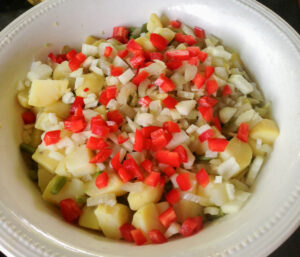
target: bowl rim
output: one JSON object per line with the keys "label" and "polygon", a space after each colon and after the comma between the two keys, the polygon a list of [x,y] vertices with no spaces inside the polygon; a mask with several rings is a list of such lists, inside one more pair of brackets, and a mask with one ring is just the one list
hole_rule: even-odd
{"label": "bowl rim", "polygon": [[[253,232],[246,238],[241,238],[239,242],[217,253],[213,256],[232,256],[241,253],[241,251],[250,245],[255,245],[257,249],[255,250],[256,256],[265,256],[271,253],[289,237],[300,225],[300,180],[295,187],[291,190],[285,202],[281,204],[279,210],[265,222],[263,227],[258,228]],[[32,233],[25,227],[34,227],[30,224],[27,224],[22,217],[3,205],[0,199],[0,250],[8,256],[60,256],[63,254],[67,256],[73,251],[66,246],[62,248],[62,243],[58,244],[48,238],[46,233],[42,231],[36,231],[40,233]],[[229,0],[232,2],[241,6],[258,15],[271,25],[287,39],[293,46],[296,53],[296,57],[300,58],[300,35],[284,20],[278,15],[262,4],[254,0]],[[4,28],[0,33],[0,53],[13,39],[20,30],[30,24],[40,16],[45,14],[50,10],[62,4],[72,0],[54,0],[50,1],[46,1],[28,10]],[[272,230],[272,240],[269,240],[268,246],[263,248],[259,240],[264,235]],[[72,252],[72,256],[77,256],[77,254]],[[39,234],[43,235],[42,239]],[[198,254],[194,251],[193,254]]]}

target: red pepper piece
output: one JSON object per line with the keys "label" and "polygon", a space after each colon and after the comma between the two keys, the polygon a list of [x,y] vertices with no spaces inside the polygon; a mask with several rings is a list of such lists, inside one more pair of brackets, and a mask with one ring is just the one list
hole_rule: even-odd
{"label": "red pepper piece", "polygon": [[112,154],[112,150],[110,149],[102,149],[88,162],[93,163],[102,163],[106,161],[110,156]]}
{"label": "red pepper piece", "polygon": [[167,69],[175,70],[181,67],[182,65],[182,61],[180,60],[176,60],[173,59],[169,60],[166,64],[166,66],[169,68]]}
{"label": "red pepper piece", "polygon": [[80,106],[82,109],[84,105],[84,102],[83,97],[77,96],[76,95],[75,100],[72,105],[70,111],[71,114],[73,115],[78,107]]}
{"label": "red pepper piece", "polygon": [[151,135],[151,133],[161,128],[157,126],[148,126],[141,129],[142,134],[145,138],[149,138]]}
{"label": "red pepper piece", "polygon": [[184,60],[188,60],[190,57],[189,51],[187,50],[168,50],[166,53],[166,57],[169,59],[179,60],[183,61]]}
{"label": "red pepper piece", "polygon": [[89,88],[88,87],[84,88],[83,92],[84,91],[85,92],[89,91]]}
{"label": "red pepper piece", "polygon": [[167,145],[169,141],[167,136],[165,132],[162,128],[159,129],[151,133],[152,147],[153,150],[156,151],[163,148]]}
{"label": "red pepper piece", "polygon": [[156,152],[155,157],[159,163],[167,164],[173,167],[179,167],[181,163],[179,154],[176,152],[172,152],[165,150],[160,150]]}
{"label": "red pepper piece", "polygon": [[125,58],[128,54],[129,53],[127,49],[123,49],[125,50],[120,50],[117,55],[121,58]]}
{"label": "red pepper piece", "polygon": [[211,95],[215,93],[216,91],[217,93],[218,86],[217,81],[213,79],[214,80],[208,80],[206,83],[206,91],[208,95]]}
{"label": "red pepper piece", "polygon": [[208,55],[206,52],[203,52],[201,50],[198,56],[199,60],[202,62],[204,62],[206,59]]}
{"label": "red pepper piece", "polygon": [[126,223],[122,225],[119,229],[122,236],[125,240],[129,242],[133,242],[134,241],[132,235],[131,236],[131,231],[136,229],[132,224]]}
{"label": "red pepper piece", "polygon": [[118,135],[117,139],[118,143],[118,144],[122,144],[129,140],[128,136],[127,138],[123,138],[123,136],[122,135]]}
{"label": "red pepper piece", "polygon": [[104,56],[106,57],[110,57],[111,53],[112,55],[113,48],[109,46],[107,46],[104,51]]}
{"label": "red pepper piece", "polygon": [[170,25],[174,28],[180,28],[181,26],[181,22],[177,20],[172,20],[171,22],[170,20]]}
{"label": "red pepper piece", "polygon": [[36,118],[35,114],[31,111],[25,111],[22,113],[22,117],[24,124],[31,124],[35,123],[36,119]]}
{"label": "red pepper piece", "polygon": [[169,228],[169,225],[177,220],[177,217],[175,212],[173,208],[171,207],[168,208],[168,209],[161,214],[159,215],[159,219],[163,226],[167,228],[168,226]]}
{"label": "red pepper piece", "polygon": [[107,91],[105,90],[101,92],[99,97],[99,101],[101,104],[106,106],[109,102],[111,99],[110,100],[107,96]]}
{"label": "red pepper piece", "polygon": [[107,118],[109,121],[113,121],[117,123],[119,127],[123,122],[123,119],[124,121],[122,114],[117,110],[113,110],[115,111],[111,111],[107,112]]}
{"label": "red pepper piece", "polygon": [[228,141],[226,139],[218,138],[212,138],[208,139],[208,146],[211,151],[216,152],[224,152],[226,148],[227,144],[228,146]]}
{"label": "red pepper piece", "polygon": [[130,39],[127,44],[126,47],[129,51],[134,51],[138,50],[139,51],[143,51],[142,47],[133,39]]}
{"label": "red pepper piece", "polygon": [[70,198],[62,200],[61,200],[59,204],[60,205],[60,209],[63,217],[66,221],[72,223],[76,221],[80,216],[82,213],[82,211],[74,200]]}
{"label": "red pepper piece", "polygon": [[174,98],[171,96],[169,95],[162,101],[165,106],[170,109],[174,109],[175,107],[178,103],[178,101]]}
{"label": "red pepper piece", "polygon": [[189,64],[194,66],[198,66],[199,65],[199,61],[198,57],[191,57],[188,61]]}
{"label": "red pepper piece", "polygon": [[199,47],[195,46],[189,46],[191,47],[187,47],[186,50],[189,51],[190,56],[193,57],[198,57],[201,51]]}
{"label": "red pepper piece", "polygon": [[118,171],[121,167],[120,156],[120,152],[119,150],[111,160],[111,165],[115,171]]}
{"label": "red pepper piece", "polygon": [[150,40],[153,46],[157,48],[160,51],[164,51],[168,44],[168,42],[164,37],[160,35],[155,33],[151,33],[150,36]]}
{"label": "red pepper piece", "polygon": [[205,69],[205,77],[208,78],[214,73],[215,68],[212,66],[206,66]]}
{"label": "red pepper piece", "polygon": [[202,218],[201,216],[197,216],[199,217],[188,218],[184,221],[181,227],[180,232],[184,237],[190,236],[198,232],[203,228],[203,223]]}
{"label": "red pepper piece", "polygon": [[154,244],[160,244],[164,243],[168,241],[166,237],[163,235],[161,231],[157,229],[154,229],[150,231],[149,230],[148,234],[150,241]]}
{"label": "red pepper piece", "polygon": [[86,146],[88,149],[95,150],[100,150],[105,148],[109,145],[105,142],[105,140],[101,138],[91,137],[87,140]]}
{"label": "red pepper piece", "polygon": [[111,75],[116,77],[117,76],[121,76],[119,75],[123,74],[124,70],[123,67],[118,66],[114,67],[115,66],[111,65],[110,70]]}
{"label": "red pepper piece", "polygon": [[222,96],[226,96],[232,94],[232,90],[230,86],[226,85],[223,87]]}
{"label": "red pepper piece", "polygon": [[105,90],[106,90],[106,95],[108,99],[115,99],[117,94],[117,90],[116,86],[107,86]]}
{"label": "red pepper piece", "polygon": [[210,181],[209,175],[208,174],[204,168],[203,168],[199,170],[196,175],[196,178],[198,182],[203,188],[207,186],[207,185]]}
{"label": "red pepper piece", "polygon": [[221,132],[222,132],[221,125],[221,124],[218,117],[216,115],[213,119],[213,123],[216,128]]}
{"label": "red pepper piece", "polygon": [[195,26],[194,28],[194,32],[196,36],[197,37],[201,39],[205,39],[205,30],[199,27]]}
{"label": "red pepper piece", "polygon": [[125,160],[122,165],[125,170],[130,173],[136,178],[140,181],[143,181],[144,179],[144,177],[138,165],[134,159],[129,155],[130,159]]}
{"label": "red pepper piece", "polygon": [[176,89],[176,87],[172,80],[168,78],[163,74],[161,74],[158,79],[154,82],[155,85],[161,88],[164,92],[168,92],[172,91]]}
{"label": "red pepper piece", "polygon": [[105,172],[103,172],[97,176],[95,182],[96,187],[99,189],[106,187],[108,184],[109,179],[107,173]]}
{"label": "red pepper piece", "polygon": [[99,136],[103,138],[107,137],[109,133],[109,129],[106,124],[105,119],[104,121],[100,115],[96,115],[98,116],[92,117],[91,122],[91,129],[92,133]]}
{"label": "red pepper piece", "polygon": [[65,129],[74,133],[78,133],[83,131],[87,125],[87,123],[85,121],[84,117],[78,116],[72,116],[70,117],[64,121],[64,123]]}
{"label": "red pepper piece", "polygon": [[186,43],[190,46],[198,42],[196,40],[192,35],[184,35],[181,33],[176,33],[174,38],[175,40],[176,41],[180,43]]}
{"label": "red pepper piece", "polygon": [[166,195],[165,197],[169,204],[171,205],[176,204],[179,200],[180,194],[179,196],[179,191],[176,189],[171,189]]}
{"label": "red pepper piece", "polygon": [[186,150],[182,145],[178,145],[177,147],[173,149],[173,151],[178,153],[180,157],[182,163],[184,163],[188,162],[188,158]]}
{"label": "red pepper piece", "polygon": [[136,245],[142,245],[146,243],[147,241],[147,240],[143,233],[140,229],[134,229],[136,230],[131,230],[131,234],[133,239],[134,240]]}
{"label": "red pepper piece", "polygon": [[205,107],[202,106],[198,107],[198,109],[202,116],[205,121],[209,123],[210,122],[212,121],[213,117],[213,111],[212,107]]}
{"label": "red pepper piece", "polygon": [[148,107],[149,105],[152,101],[152,99],[148,96],[146,96],[142,98],[137,102],[144,107]]}
{"label": "red pepper piece", "polygon": [[167,121],[163,123],[163,128],[169,132],[172,133],[177,133],[181,131],[179,125],[176,123],[171,121]]}
{"label": "red pepper piece", "polygon": [[160,181],[160,173],[158,172],[151,171],[150,174],[146,178],[144,182],[146,184],[153,187],[156,187]]}
{"label": "red pepper piece", "polygon": [[141,152],[144,148],[144,138],[143,134],[141,130],[136,130],[135,135],[135,141],[133,146],[133,150],[139,152]]}
{"label": "red pepper piece", "polygon": [[153,164],[149,159],[145,159],[141,164],[142,168],[145,170],[150,173],[151,172],[153,168]]}
{"label": "red pepper piece", "polygon": [[57,63],[57,59],[55,55],[53,53],[49,53],[48,56],[49,59],[53,62]]}
{"label": "red pepper piece", "polygon": [[66,55],[66,59],[70,61],[72,59],[74,59],[77,53],[75,49],[73,49],[69,51]]}
{"label": "red pepper piece", "polygon": [[60,64],[65,61],[67,60],[66,55],[64,54],[60,54],[56,56],[56,61],[59,65]]}
{"label": "red pepper piece", "polygon": [[127,43],[128,39],[129,30],[126,27],[122,26],[118,26],[113,28],[113,33],[112,37],[120,42],[124,44],[125,43]]}
{"label": "red pepper piece", "polygon": [[75,58],[74,58],[70,60],[68,66],[69,64],[69,68],[72,70],[70,71],[74,71],[78,69],[79,67],[80,69],[81,62]]}
{"label": "red pepper piece", "polygon": [[117,132],[118,130],[118,124],[116,122],[112,121],[107,121],[106,124],[107,122],[107,126],[108,128],[110,133]]}
{"label": "red pepper piece", "polygon": [[163,172],[169,177],[171,177],[174,173],[175,175],[176,171],[173,167],[169,166],[165,168],[164,167]]}
{"label": "red pepper piece", "polygon": [[133,68],[138,68],[138,67],[143,65],[145,60],[145,58],[141,55],[137,55],[135,56],[130,59],[130,63]]}
{"label": "red pepper piece", "polygon": [[197,73],[195,76],[195,78],[193,80],[194,85],[199,89],[202,88],[205,83],[206,80],[205,75],[204,77],[201,73]]}
{"label": "red pepper piece", "polygon": [[151,61],[156,60],[163,60],[164,58],[162,53],[158,52],[150,52],[149,54],[149,58]]}
{"label": "red pepper piece", "polygon": [[146,71],[144,70],[140,72],[132,79],[132,81],[133,83],[138,86],[138,85],[146,79],[149,75],[150,74]]}
{"label": "red pepper piece", "polygon": [[117,171],[119,176],[124,183],[126,183],[133,179],[134,177],[134,176],[131,172],[130,170],[126,170],[126,169],[122,167],[117,170],[119,171]]}
{"label": "red pepper piece", "polygon": [[198,138],[199,138],[199,141],[203,143],[204,142],[210,138],[214,136],[215,133],[214,132],[212,129],[209,129],[205,131],[201,134],[200,134]]}
{"label": "red pepper piece", "polygon": [[179,174],[176,178],[176,181],[179,187],[182,191],[186,191],[190,189],[191,187],[191,185],[189,175],[187,172]]}
{"label": "red pepper piece", "polygon": [[198,100],[198,102],[199,104],[204,107],[211,107],[215,106],[218,102],[218,100],[213,98],[209,96],[204,96],[202,97]]}
{"label": "red pepper piece", "polygon": [[246,123],[241,123],[238,129],[237,136],[237,138],[241,140],[242,141],[247,143],[248,139],[249,131],[249,125]]}
{"label": "red pepper piece", "polygon": [[58,143],[60,140],[60,135],[61,131],[59,130],[52,130],[54,131],[49,131],[45,133],[44,138],[45,139],[43,139],[46,146]]}

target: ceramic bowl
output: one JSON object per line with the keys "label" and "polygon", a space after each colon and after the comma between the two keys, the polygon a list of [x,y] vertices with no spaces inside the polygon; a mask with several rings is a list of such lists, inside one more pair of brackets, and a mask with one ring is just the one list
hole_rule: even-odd
{"label": "ceramic bowl", "polygon": [[[299,35],[279,17],[255,1],[243,0],[155,0],[147,1],[129,0],[125,1],[117,0],[50,0],[32,8],[13,22],[0,33],[0,124],[0,240],[1,250],[9,256],[73,256],[123,256],[138,257],[195,256],[267,256],[276,248],[299,226],[300,214],[300,99],[300,71],[300,42]],[[265,164],[252,190],[253,194],[242,210],[234,215],[229,215],[209,225],[200,233],[191,237],[173,240],[163,245],[148,245],[139,247],[119,241],[109,240],[96,233],[84,230],[64,222],[57,210],[42,200],[39,190],[26,176],[25,167],[20,155],[18,145],[21,139],[22,124],[16,99],[16,82],[24,77],[34,59],[45,59],[50,51],[57,51],[65,44],[79,46],[87,35],[98,34],[103,30],[108,37],[114,25],[139,25],[146,22],[152,12],[167,14],[172,19],[176,18],[190,25],[198,25],[222,39],[224,44],[239,52],[247,68],[261,87],[267,100],[273,102],[273,115],[279,126],[281,133],[274,146],[274,150]]]}

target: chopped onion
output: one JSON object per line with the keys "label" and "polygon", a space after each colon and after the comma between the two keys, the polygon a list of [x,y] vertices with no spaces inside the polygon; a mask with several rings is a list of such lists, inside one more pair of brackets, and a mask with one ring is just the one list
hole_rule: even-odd
{"label": "chopped onion", "polygon": [[226,123],[230,121],[230,120],[236,112],[237,110],[236,108],[232,107],[225,107],[221,109],[220,109],[219,113],[220,121],[225,124]]}
{"label": "chopped onion", "polygon": [[152,114],[148,113],[137,113],[135,119],[135,123],[137,123],[139,125],[144,127],[152,125],[154,122],[154,118]]}
{"label": "chopped onion", "polygon": [[114,66],[118,66],[123,68],[126,69],[128,68],[128,64],[124,61],[123,60],[123,59],[118,56],[117,55],[114,59],[113,64]]}
{"label": "chopped onion", "polygon": [[184,168],[187,169],[192,169],[192,168],[194,164],[195,159],[196,159],[195,157],[188,146],[184,144],[181,145],[185,148],[187,155],[188,160],[185,164],[184,162]]}
{"label": "chopped onion", "polygon": [[185,70],[184,77],[185,81],[188,82],[194,79],[195,76],[197,72],[197,67],[193,65],[187,65]]}
{"label": "chopped onion", "polygon": [[235,200],[228,202],[221,206],[221,208],[222,212],[226,214],[230,214],[238,212],[241,208],[243,204],[243,202],[238,200]]}
{"label": "chopped onion", "polygon": [[254,182],[260,170],[264,160],[265,159],[261,156],[256,156],[250,167],[249,171],[247,175],[246,182],[246,184],[250,186],[253,185]]}
{"label": "chopped onion", "polygon": [[210,150],[206,150],[208,151],[205,151],[205,157],[210,158],[217,158],[218,156],[218,152],[214,152]]}
{"label": "chopped onion", "polygon": [[106,193],[108,194],[103,194],[90,197],[87,200],[87,205],[88,207],[95,206],[100,204],[104,204],[109,206],[113,206],[117,203],[115,194],[113,193]]}
{"label": "chopped onion", "polygon": [[74,78],[81,77],[83,73],[83,68],[80,68],[76,70],[71,73],[70,72],[70,77]]}
{"label": "chopped onion", "polygon": [[223,177],[221,176],[215,176],[215,178],[214,183],[219,184],[223,183],[222,182]]}
{"label": "chopped onion", "polygon": [[230,199],[228,200],[233,200],[235,197],[235,189],[234,185],[229,183],[225,183],[225,186],[228,198]]}
{"label": "chopped onion", "polygon": [[193,124],[192,124],[186,129],[186,133],[191,134],[197,131],[198,127]]}
{"label": "chopped onion", "polygon": [[238,74],[233,74],[235,75],[231,75],[229,79],[229,82],[235,85],[237,89],[239,89],[242,93],[246,95],[247,94],[251,93],[253,91],[253,87],[242,75]]}
{"label": "chopped onion", "polygon": [[212,128],[207,124],[206,124],[204,125],[203,125],[199,128],[197,130],[197,134],[200,135],[204,132]]}
{"label": "chopped onion", "polygon": [[170,178],[170,180],[174,188],[179,188],[179,187],[177,183],[176,179],[178,175],[179,174],[174,173],[176,174],[173,174]]}
{"label": "chopped onion", "polygon": [[97,67],[98,66],[91,65],[89,69],[91,71],[101,76],[105,75],[104,74],[101,68]]}
{"label": "chopped onion", "polygon": [[187,101],[182,101],[178,103],[175,107],[180,114],[185,116],[189,114],[195,107],[197,103],[195,100],[185,100]]}
{"label": "chopped onion", "polygon": [[249,198],[251,194],[248,192],[246,192],[241,190],[237,190],[235,193],[235,199],[240,201],[244,202]]}
{"label": "chopped onion", "polygon": [[83,63],[83,67],[86,68],[90,67],[92,63],[95,58],[92,56],[88,56],[84,62]]}
{"label": "chopped onion", "polygon": [[96,56],[98,51],[98,48],[95,46],[87,44],[82,44],[82,53],[88,56]]}
{"label": "chopped onion", "polygon": [[55,160],[60,161],[64,159],[64,155],[58,152],[54,151],[50,151],[48,155],[48,157]]}
{"label": "chopped onion", "polygon": [[206,52],[215,57],[218,57],[223,58],[228,61],[229,60],[231,59],[232,54],[226,51],[223,46],[215,46],[217,47],[212,46],[208,46],[208,47],[202,50],[205,52]]}
{"label": "chopped onion", "polygon": [[83,84],[84,80],[85,79],[81,77],[77,77],[75,81],[74,89],[76,90],[77,89]]}
{"label": "chopped onion", "polygon": [[181,227],[178,223],[174,222],[173,223],[172,222],[166,231],[165,230],[164,236],[167,238],[169,238],[176,234],[179,234],[180,233],[180,229]]}
{"label": "chopped onion", "polygon": [[208,204],[208,200],[205,198],[195,194],[188,192],[180,192],[180,197],[181,195],[182,199],[196,203],[202,205],[206,206]]}
{"label": "chopped onion", "polygon": [[205,207],[204,210],[204,214],[208,214],[214,216],[219,214],[219,208],[215,207]]}
{"label": "chopped onion", "polygon": [[185,91],[178,91],[177,96],[182,98],[189,99],[193,99],[195,95],[194,93]]}
{"label": "chopped onion", "polygon": [[181,130],[181,132],[175,133],[173,133],[173,137],[170,141],[166,147],[169,150],[171,150],[175,148],[176,146],[181,145],[188,142],[189,140],[189,136],[184,132],[186,131]]}
{"label": "chopped onion", "polygon": [[30,72],[28,72],[27,77],[30,81],[36,80],[41,79],[39,80],[49,79],[52,73],[52,69],[49,65],[43,64],[39,61],[38,62],[34,62],[32,63]]}
{"label": "chopped onion", "polygon": [[240,167],[236,161],[234,157],[230,157],[230,158],[226,160],[217,167],[217,171],[219,175],[221,175],[226,179],[228,179],[237,174],[237,173],[240,169]]}

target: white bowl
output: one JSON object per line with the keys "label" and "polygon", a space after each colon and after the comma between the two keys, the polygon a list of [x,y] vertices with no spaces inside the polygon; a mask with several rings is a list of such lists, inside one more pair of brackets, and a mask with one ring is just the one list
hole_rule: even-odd
{"label": "white bowl", "polygon": [[[269,10],[255,1],[241,0],[189,0],[155,0],[147,1],[129,0],[125,1],[117,0],[50,0],[31,9],[12,23],[0,33],[0,120],[2,127],[0,131],[0,200],[0,238],[1,250],[9,256],[131,256],[263,256],[267,256],[277,247],[299,226],[300,216],[300,99],[300,71],[300,36],[281,19]],[[192,237],[172,241],[162,245],[149,245],[140,247],[107,239],[99,235],[65,223],[56,209],[43,201],[38,190],[25,174],[25,166],[20,156],[18,145],[20,141],[21,122],[15,98],[17,80],[24,77],[33,59],[46,58],[48,52],[58,50],[64,44],[79,46],[87,35],[98,34],[103,30],[109,36],[115,24],[136,25],[144,23],[152,12],[165,13],[172,18],[177,18],[191,25],[199,25],[222,39],[226,45],[239,51],[246,66],[263,89],[266,99],[273,101],[273,113],[282,133],[276,142],[274,149],[253,189],[254,193],[243,209],[235,215],[228,216],[208,226],[200,233]],[[45,47],[45,43],[52,43],[50,48]]]}

